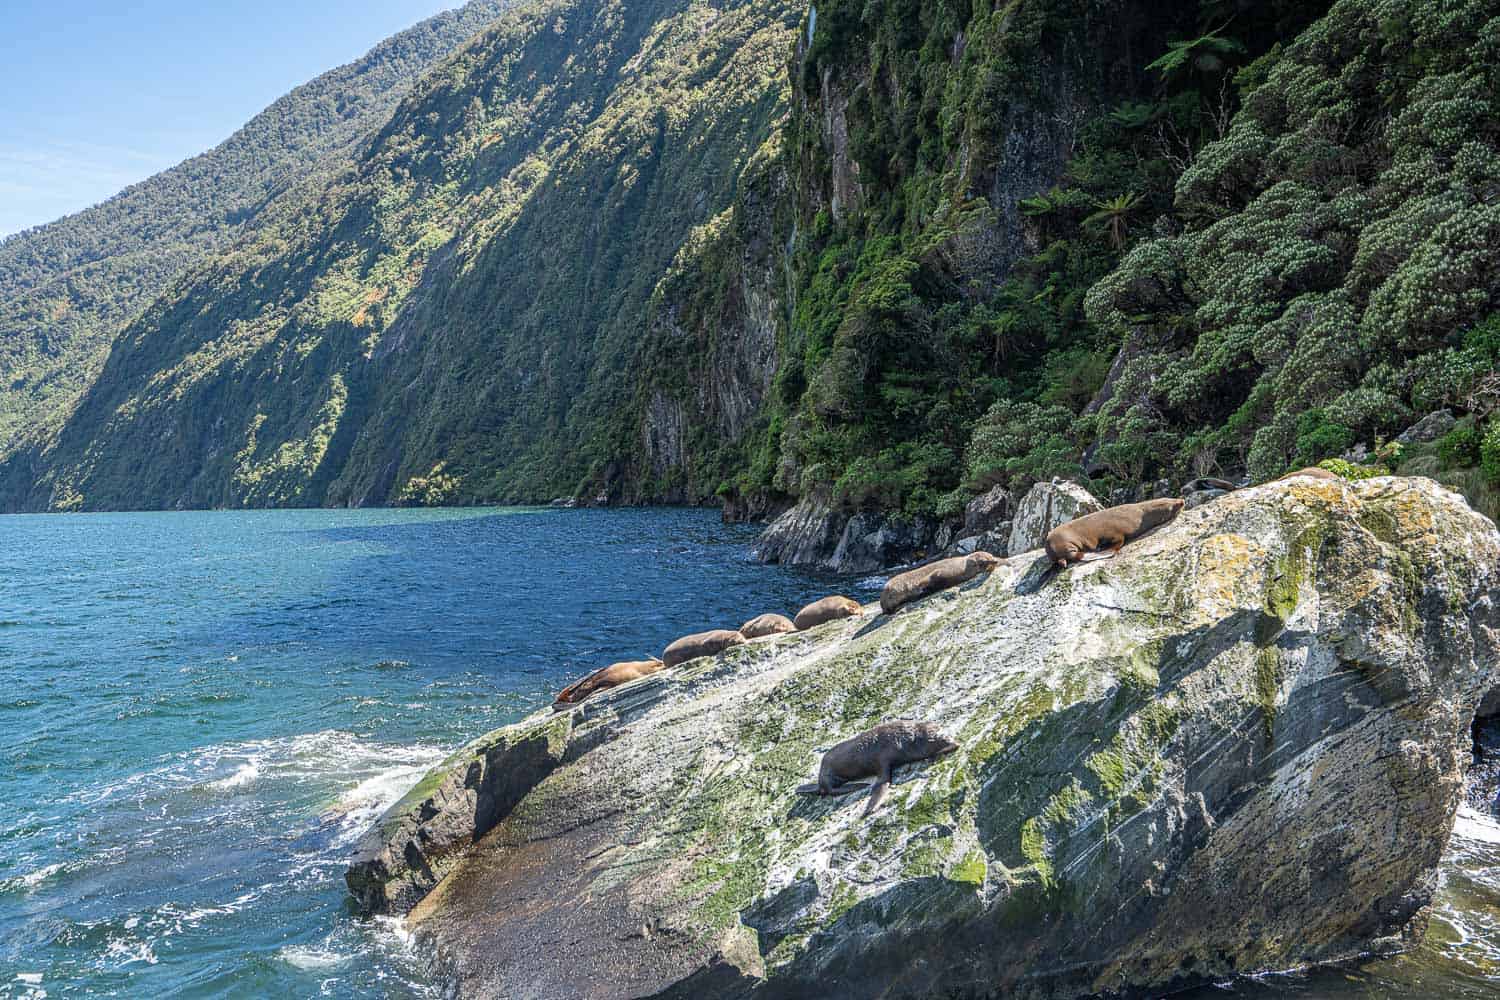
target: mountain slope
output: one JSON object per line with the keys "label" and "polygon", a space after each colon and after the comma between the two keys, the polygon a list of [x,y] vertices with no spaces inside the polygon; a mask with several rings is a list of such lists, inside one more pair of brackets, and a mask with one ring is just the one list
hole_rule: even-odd
{"label": "mountain slope", "polygon": [[53,427],[100,369],[114,332],[185,270],[228,246],[272,198],[311,176],[347,159],[363,136],[384,121],[419,76],[501,12],[511,0],[474,0],[466,5],[431,18],[384,41],[362,57],[289,92],[214,149],[129,188],[104,203],[0,241],[0,457],[12,450],[20,437]]}
{"label": "mountain slope", "polygon": [[97,382],[56,437],[11,458],[0,487],[8,507],[216,506],[424,501],[571,491],[590,468],[592,436],[630,393],[627,361],[651,292],[691,230],[730,203],[741,168],[784,108],[784,69],[794,16],[785,4],[712,4],[682,0],[597,5],[540,0],[517,7],[422,82],[348,171],[273,204],[253,233],[224,258],[191,274],[123,332]]}

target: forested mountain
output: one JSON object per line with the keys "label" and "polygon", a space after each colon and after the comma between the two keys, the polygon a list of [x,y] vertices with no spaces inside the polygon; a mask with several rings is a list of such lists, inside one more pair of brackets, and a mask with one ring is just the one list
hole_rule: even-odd
{"label": "forested mountain", "polygon": [[214,149],[129,188],[100,205],[0,241],[0,458],[12,451],[19,437],[51,431],[99,370],[114,333],[186,269],[228,246],[272,198],[322,171],[349,160],[362,136],[385,122],[398,101],[420,75],[499,14],[510,0],[475,0],[431,18],[380,43],[367,54],[288,93]]}
{"label": "forested mountain", "polygon": [[[1493,514],[1500,475],[1500,325],[1492,242],[1500,0],[1329,2],[1194,0],[1149,5],[1117,0],[836,0],[811,7],[685,0],[531,1],[509,12],[421,82],[347,170],[276,199],[226,256],[196,269],[131,324],[64,428],[44,434],[0,468],[0,505],[11,508],[465,502],[604,495],[614,502],[724,500],[735,514],[762,514],[803,498],[831,508],[948,517],[978,490],[1067,474],[1104,493],[1203,474],[1267,476],[1368,446],[1367,466],[1439,475]],[[1458,418],[1439,440],[1401,449],[1387,440],[1438,407]]]}
{"label": "forested mountain", "polygon": [[[674,437],[699,443],[665,465],[644,454],[639,479],[664,476],[689,498],[716,490],[741,511],[759,512],[801,497],[835,508],[949,516],[979,490],[1059,475],[1087,481],[1101,495],[1207,474],[1263,478],[1364,447],[1376,454],[1355,475],[1386,469],[1439,476],[1495,516],[1500,475],[1500,325],[1494,232],[1500,4],[1487,0],[1309,3],[1224,0],[1152,5],[1065,0],[1001,3],[819,3],[793,58],[794,112],[785,130],[779,213],[742,207],[717,232],[762,232],[787,253],[764,286],[785,301],[774,387],[754,431],[733,448],[686,404],[674,410],[648,394],[636,410],[648,427],[684,418],[691,429]],[[743,314],[735,281],[748,243],[720,237],[669,290],[702,335]],[[1460,418],[1442,440],[1403,448],[1382,444],[1437,407]]]}
{"label": "forested mountain", "polygon": [[260,223],[225,256],[195,271],[157,301],[119,336],[100,377],[56,438],[12,458],[6,476],[14,506],[72,507],[261,505],[443,500],[572,489],[583,475],[586,442],[628,395],[629,358],[652,290],[692,228],[728,206],[741,168],[784,107],[786,59],[796,15],[781,3],[535,1],[519,5],[422,81],[347,171],[272,202]]}

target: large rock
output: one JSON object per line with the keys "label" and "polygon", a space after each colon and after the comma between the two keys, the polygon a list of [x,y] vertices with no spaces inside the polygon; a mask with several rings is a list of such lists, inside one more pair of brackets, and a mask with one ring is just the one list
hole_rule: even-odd
{"label": "large rock", "polygon": [[962,532],[964,536],[979,535],[997,527],[1010,516],[1013,504],[1013,499],[1010,493],[1002,487],[996,485],[991,490],[972,499],[966,506]]}
{"label": "large rock", "polygon": [[1405,445],[1427,443],[1438,439],[1453,429],[1456,423],[1456,419],[1451,411],[1445,409],[1431,412],[1397,437],[1396,442]]}
{"label": "large rock", "polygon": [[816,500],[804,499],[769,525],[751,551],[761,561],[841,573],[869,573],[912,562],[947,544],[951,531],[933,520],[870,512],[849,515],[841,513]]}
{"label": "large rock", "polygon": [[1040,547],[1046,535],[1061,524],[1104,508],[1095,497],[1082,487],[1067,481],[1035,484],[1022,500],[1012,523],[1008,552],[1017,554],[1030,551]]}
{"label": "large rock", "polygon": [[[1061,998],[1102,991],[1159,993],[1179,985],[1399,948],[1419,933],[1460,795],[1474,710],[1500,671],[1500,536],[1492,524],[1430,480],[1381,478],[1355,483],[1300,479],[1237,491],[1192,511],[1110,559],[1050,574],[1040,553],[1013,559],[976,586],[938,593],[895,614],[754,643],[602,694],[559,716],[537,715],[463,750],[386,816],[364,844],[349,881],[367,907],[399,913],[426,889],[409,920],[460,996],[591,997]],[[881,720],[930,719],[962,744],[958,753],[902,772],[883,809],[866,821],[860,794],[819,800],[794,791],[816,773],[820,750]]]}

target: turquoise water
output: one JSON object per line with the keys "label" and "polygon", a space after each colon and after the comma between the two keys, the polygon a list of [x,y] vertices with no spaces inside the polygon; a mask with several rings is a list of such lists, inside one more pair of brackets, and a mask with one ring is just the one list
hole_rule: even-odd
{"label": "turquoise water", "polygon": [[[604,663],[654,654],[679,634],[797,607],[829,585],[747,559],[753,529],[722,526],[714,513],[679,510],[573,511],[529,510],[291,511],[0,517],[0,920],[0,998],[81,996],[182,997],[438,996],[398,923],[356,920],[344,892],[343,871],[355,842],[379,813],[455,745],[543,706],[564,683]],[[1246,981],[1193,992],[1195,997],[1434,997],[1449,1000],[1500,996],[1500,835],[1493,782],[1475,790],[1447,855],[1428,944],[1411,956],[1349,970]]]}
{"label": "turquoise water", "polygon": [[800,606],[819,585],[791,572],[748,561],[749,532],[702,511],[469,510],[461,511],[287,511],[0,517],[0,922],[0,996],[434,996],[396,924],[355,920],[341,880],[351,848],[373,819],[449,749],[544,705],[565,682],[606,662],[649,656],[682,633]]}

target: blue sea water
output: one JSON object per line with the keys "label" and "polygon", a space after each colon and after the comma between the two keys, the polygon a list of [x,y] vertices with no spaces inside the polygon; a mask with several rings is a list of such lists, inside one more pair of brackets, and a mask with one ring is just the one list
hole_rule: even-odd
{"label": "blue sea water", "polygon": [[652,656],[681,633],[737,623],[766,610],[789,612],[820,593],[816,580],[748,559],[753,530],[724,526],[705,510],[495,510],[203,512],[0,517],[0,996],[436,996],[398,923],[356,919],[346,900],[342,873],[353,846],[374,818],[454,746],[545,705],[564,683],[608,661]]}
{"label": "blue sea water", "polygon": [[[432,511],[269,511],[0,517],[0,998],[118,995],[132,997],[427,997],[441,994],[398,922],[358,920],[346,898],[342,874],[355,843],[380,813],[454,746],[543,706],[564,683],[611,660],[649,656],[680,634],[797,606],[834,588],[828,582],[749,561],[753,529],[725,526],[707,511],[495,509]],[[1427,944],[1410,956],[1353,969],[1243,981],[1195,991],[1194,997],[1388,997],[1483,998],[1500,996],[1500,828],[1488,785],[1464,811],[1446,859]],[[840,581],[837,588],[866,598],[880,580]]]}

